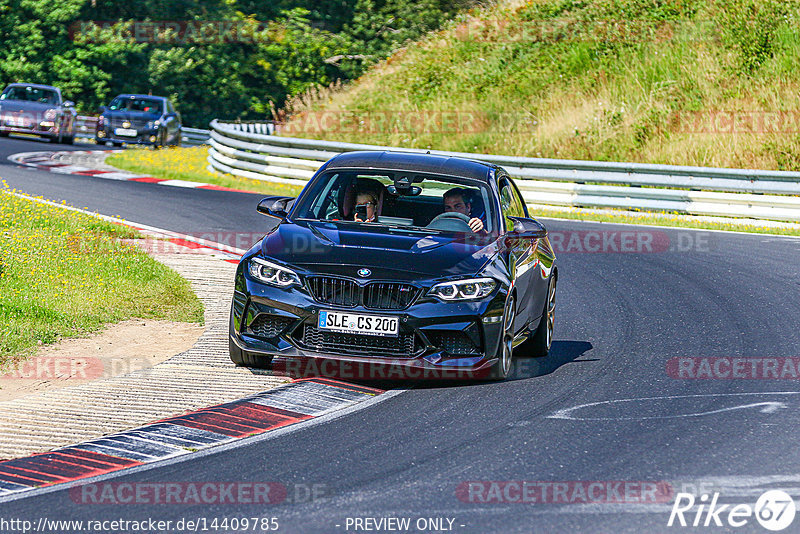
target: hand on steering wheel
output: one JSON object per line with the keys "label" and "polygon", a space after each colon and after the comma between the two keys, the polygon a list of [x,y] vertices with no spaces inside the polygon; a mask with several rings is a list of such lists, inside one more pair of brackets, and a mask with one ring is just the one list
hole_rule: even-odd
{"label": "hand on steering wheel", "polygon": [[[437,223],[440,221],[452,220],[452,222],[458,221],[463,224],[463,229],[448,229],[451,231],[473,231],[471,226],[469,217],[459,212],[445,212],[436,216],[427,226],[435,228]],[[455,226],[461,226],[457,222]]]}

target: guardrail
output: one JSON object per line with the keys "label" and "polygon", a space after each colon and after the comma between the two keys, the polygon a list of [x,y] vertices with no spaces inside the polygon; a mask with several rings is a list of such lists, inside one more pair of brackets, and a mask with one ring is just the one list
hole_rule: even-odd
{"label": "guardrail", "polygon": [[[500,165],[514,177],[527,203],[535,207],[560,206],[677,212],[686,214],[737,217],[800,222],[800,172],[773,171],[549,159],[435,151],[431,154],[458,156]],[[266,124],[213,122],[210,126],[209,170],[273,182],[304,185],[323,162],[339,153],[360,150],[387,150],[422,153],[422,150],[285,137],[263,133],[271,130]]]}
{"label": "guardrail", "polygon": [[208,130],[183,127],[181,129],[181,146],[199,146],[207,143],[210,137],[210,131]]}

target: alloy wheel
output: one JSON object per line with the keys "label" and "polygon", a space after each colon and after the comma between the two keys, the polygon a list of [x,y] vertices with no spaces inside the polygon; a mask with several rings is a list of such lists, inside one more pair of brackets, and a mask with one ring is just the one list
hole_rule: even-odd
{"label": "alloy wheel", "polygon": [[510,372],[513,355],[513,323],[515,316],[515,307],[513,297],[510,297],[506,305],[506,309],[504,313],[503,344],[503,348],[501,365],[503,374],[506,375]]}
{"label": "alloy wheel", "polygon": [[546,340],[546,344],[548,351],[550,348],[552,343],[556,306],[556,284],[555,281],[550,285],[547,306],[547,311]]}

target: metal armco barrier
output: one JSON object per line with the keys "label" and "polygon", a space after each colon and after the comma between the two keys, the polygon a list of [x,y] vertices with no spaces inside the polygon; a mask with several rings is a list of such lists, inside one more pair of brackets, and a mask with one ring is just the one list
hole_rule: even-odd
{"label": "metal armco barrier", "polygon": [[[594,208],[613,208],[786,221],[800,221],[800,172],[773,171],[550,159],[435,151],[431,154],[457,156],[500,165],[515,178],[526,201],[533,206],[564,206]],[[213,120],[211,124],[210,144],[208,161],[210,170],[273,182],[303,185],[324,162],[338,153],[361,150],[386,150],[423,153],[423,150],[285,137],[267,134],[272,124],[228,123]]]}
{"label": "metal armco barrier", "polygon": [[207,143],[209,139],[210,134],[209,130],[181,127],[181,146],[199,146]]}

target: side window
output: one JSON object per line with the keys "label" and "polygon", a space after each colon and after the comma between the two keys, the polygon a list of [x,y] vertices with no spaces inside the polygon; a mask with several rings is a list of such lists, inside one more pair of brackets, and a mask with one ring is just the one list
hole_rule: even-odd
{"label": "side window", "polygon": [[506,179],[502,178],[499,183],[500,189],[500,201],[505,223],[506,230],[512,230],[514,226],[513,221],[507,218],[511,216],[518,217],[525,217],[526,215],[521,198],[516,190],[510,182]]}

